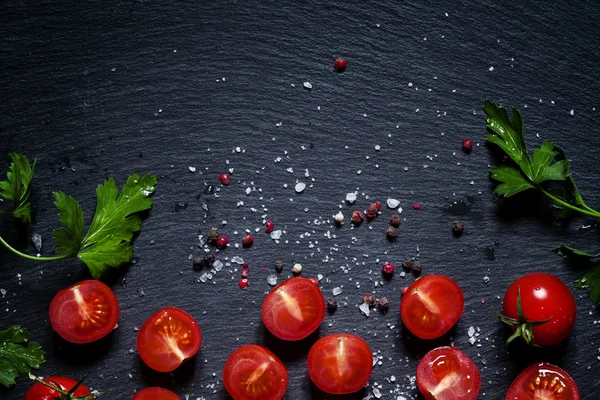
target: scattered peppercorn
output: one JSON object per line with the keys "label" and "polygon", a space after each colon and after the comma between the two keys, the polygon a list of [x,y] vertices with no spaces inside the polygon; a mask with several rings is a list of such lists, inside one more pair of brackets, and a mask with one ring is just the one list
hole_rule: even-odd
{"label": "scattered peppercorn", "polygon": [[376,297],[372,294],[371,293],[367,293],[362,296],[362,301],[370,306],[374,306],[377,302],[377,301]]}
{"label": "scattered peppercorn", "polygon": [[468,153],[469,152],[471,151],[473,146],[473,142],[472,139],[466,138],[464,140],[463,138],[462,146],[463,150]]}
{"label": "scattered peppercorn", "polygon": [[265,226],[265,233],[271,233],[274,229],[274,223],[271,221],[266,221]]}
{"label": "scattered peppercorn", "polygon": [[403,260],[402,265],[405,269],[410,270],[413,268],[413,261],[408,257],[407,257]]}
{"label": "scattered peppercorn", "polygon": [[464,223],[460,221],[456,220],[457,221],[453,221],[452,226],[453,233],[457,236],[461,235],[463,233],[464,229]]}
{"label": "scattered peppercorn", "polygon": [[327,308],[330,313],[332,313],[336,311],[338,307],[338,304],[336,300],[334,299],[328,299],[326,303],[327,303]]}
{"label": "scattered peppercorn", "polygon": [[333,65],[336,72],[342,72],[345,70],[347,63],[348,62],[344,59],[339,57],[335,59]]}
{"label": "scattered peppercorn", "polygon": [[369,205],[366,210],[366,216],[370,219],[375,218],[377,215],[378,211],[376,203],[373,203]]}
{"label": "scattered peppercorn", "polygon": [[197,256],[193,256],[192,260],[194,269],[197,270],[201,270],[205,265],[204,258],[202,257]]}
{"label": "scattered peppercorn", "polygon": [[364,216],[362,212],[360,211],[353,211],[352,214],[351,219],[354,224],[359,224],[363,222],[364,218]]}
{"label": "scattered peppercorn", "polygon": [[226,248],[228,243],[228,239],[227,236],[220,236],[217,241],[216,244],[216,246],[220,249],[224,249]]}
{"label": "scattered peppercorn", "polygon": [[295,263],[292,268],[292,272],[295,274],[300,274],[302,271],[302,265],[298,263]]}
{"label": "scattered peppercorn", "polygon": [[253,243],[254,239],[253,235],[249,234],[250,235],[246,235],[242,240],[242,243],[243,247],[250,247]]}
{"label": "scattered peppercorn", "polygon": [[390,303],[388,299],[385,297],[383,297],[379,299],[379,305],[378,303],[379,308],[383,311],[387,311],[389,307]]}
{"label": "scattered peppercorn", "polygon": [[397,228],[400,226],[401,220],[400,215],[394,214],[392,214],[390,218],[390,225],[396,228]]}
{"label": "scattered peppercorn", "polygon": [[224,185],[229,185],[229,175],[224,173],[222,175],[221,173],[219,177],[221,182]]}
{"label": "scattered peppercorn", "polygon": [[377,211],[379,212],[381,207],[381,202],[379,201],[377,201],[374,203]]}
{"label": "scattered peppercorn", "polygon": [[392,226],[391,226],[387,228],[386,233],[387,236],[389,240],[393,240],[396,239],[397,233],[397,229]]}
{"label": "scattered peppercorn", "polygon": [[392,275],[394,272],[395,268],[394,264],[390,262],[387,262],[383,264],[382,268],[382,272],[386,275]]}
{"label": "scattered peppercorn", "polygon": [[283,268],[284,264],[283,260],[279,259],[275,261],[275,268],[279,271],[281,271]]}
{"label": "scattered peppercorn", "polygon": [[420,204],[416,203],[411,206],[416,210],[419,210],[423,207]]}
{"label": "scattered peppercorn", "polygon": [[219,233],[217,228],[213,227],[208,231],[207,240],[208,243],[215,243],[219,238]]}
{"label": "scattered peppercorn", "polygon": [[334,217],[334,220],[337,226],[342,225],[344,221],[344,216],[342,212],[338,212]]}
{"label": "scattered peppercorn", "polygon": [[422,267],[421,262],[417,261],[414,261],[412,264],[412,269],[414,274],[419,275],[422,271]]}

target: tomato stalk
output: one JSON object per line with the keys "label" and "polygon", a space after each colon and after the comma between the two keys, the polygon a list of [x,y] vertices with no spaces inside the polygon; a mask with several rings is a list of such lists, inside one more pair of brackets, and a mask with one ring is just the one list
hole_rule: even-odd
{"label": "tomato stalk", "polygon": [[519,286],[516,303],[518,318],[516,319],[507,317],[492,308],[493,311],[500,320],[507,325],[516,327],[515,332],[506,340],[506,347],[514,340],[519,337],[522,337],[527,344],[539,347],[538,345],[532,344],[534,337],[533,332],[533,328],[544,324],[550,321],[552,317],[544,320],[536,321],[531,321],[526,318],[523,312],[521,297]]}
{"label": "tomato stalk", "polygon": [[82,385],[84,381],[87,377],[87,372],[68,392],[61,389],[60,385],[54,382],[49,383],[30,373],[29,374],[29,378],[61,394],[57,400],[93,400],[97,397],[101,395],[101,393],[95,393],[83,396],[76,397],[74,394],[78,388]]}
{"label": "tomato stalk", "polygon": [[48,257],[42,257],[32,256],[25,253],[19,251],[15,249],[11,246],[0,236],[0,243],[11,252],[14,254],[27,259],[39,261],[54,261],[64,259],[70,257],[67,255],[63,255]]}

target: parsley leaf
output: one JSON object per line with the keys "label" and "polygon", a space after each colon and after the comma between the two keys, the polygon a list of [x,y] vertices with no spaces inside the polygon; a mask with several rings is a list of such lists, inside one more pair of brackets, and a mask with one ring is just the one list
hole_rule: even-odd
{"label": "parsley leaf", "polygon": [[595,254],[591,254],[566,245],[561,245],[553,249],[553,252],[566,259],[578,259],[576,258],[583,259],[592,259],[600,257],[600,253]]}
{"label": "parsley leaf", "polygon": [[85,237],[83,237],[84,226],[82,209],[79,203],[72,197],[60,192],[55,193],[55,203],[60,211],[60,220],[64,226],[55,230],[54,239],[57,251],[64,256],[76,256],[86,264],[95,279],[99,279],[110,267],[117,267],[131,260],[133,256],[133,249],[130,243],[134,233],[140,230],[142,219],[139,213],[152,208],[152,199],[148,197],[154,192],[157,181],[157,177],[150,175],[140,176],[135,174],[129,177],[120,194],[114,179],[107,179],[97,189],[97,208],[92,222]]}
{"label": "parsley leaf", "polygon": [[591,300],[595,303],[600,303],[600,262],[597,262],[594,266],[584,272],[577,277],[575,282],[575,286],[580,289],[586,289],[591,288],[590,295]]}
{"label": "parsley leaf", "polygon": [[13,201],[13,206],[11,212],[14,217],[18,218],[27,223],[31,223],[31,211],[29,199],[31,191],[30,185],[34,172],[36,160],[31,165],[26,157],[17,153],[10,153],[11,163],[7,177],[7,181],[0,181],[0,195],[6,199]]}
{"label": "parsley leaf", "polygon": [[0,384],[7,387],[16,383],[14,379],[18,374],[30,372],[32,368],[40,368],[41,364],[45,362],[44,353],[38,343],[33,342],[29,342],[29,334],[27,330],[20,326],[16,325],[0,332]]}

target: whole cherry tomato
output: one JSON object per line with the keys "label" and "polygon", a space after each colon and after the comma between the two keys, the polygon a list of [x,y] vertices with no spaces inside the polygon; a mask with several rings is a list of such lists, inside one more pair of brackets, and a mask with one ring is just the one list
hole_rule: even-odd
{"label": "whole cherry tomato", "polygon": [[149,387],[139,391],[133,396],[131,400],[180,400],[180,397],[171,391],[160,387]]}
{"label": "whole cherry tomato", "polygon": [[[66,377],[54,376],[43,378],[43,381],[48,383],[60,390],[53,389],[37,381],[28,391],[25,395],[24,400],[51,400],[62,399],[61,395],[64,395],[60,392],[69,392],[76,385],[78,381]],[[75,391],[70,398],[86,396],[91,394],[91,391],[83,385],[80,385]]]}

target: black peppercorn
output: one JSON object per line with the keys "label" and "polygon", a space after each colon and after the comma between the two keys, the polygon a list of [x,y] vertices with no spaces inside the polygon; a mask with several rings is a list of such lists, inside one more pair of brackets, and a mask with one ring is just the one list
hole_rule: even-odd
{"label": "black peppercorn", "polygon": [[407,257],[403,260],[402,265],[405,269],[410,270],[413,268],[413,263],[411,259],[412,258]]}
{"label": "black peppercorn", "polygon": [[207,242],[210,243],[216,243],[216,242],[219,238],[219,236],[218,229],[214,227],[210,229],[207,236]]}
{"label": "black peppercorn", "polygon": [[386,233],[387,237],[389,240],[393,240],[396,238],[397,234],[397,230],[393,226],[389,226],[391,227],[388,227]]}
{"label": "black peppercorn", "polygon": [[379,308],[383,311],[387,311],[389,307],[390,303],[388,299],[385,297],[383,297],[379,299]]}
{"label": "black peppercorn", "polygon": [[338,307],[338,304],[336,300],[334,299],[328,299],[327,302],[327,308],[330,313],[332,313],[336,311]]}
{"label": "black peppercorn", "polygon": [[363,295],[362,300],[363,302],[368,304],[369,306],[373,306],[375,305],[377,301],[376,297],[372,294],[371,293],[367,293]]}
{"label": "black peppercorn", "polygon": [[414,273],[414,274],[419,275],[422,271],[422,267],[421,262],[417,261],[414,261],[412,264],[412,269]]}
{"label": "black peppercorn", "polygon": [[457,236],[461,235],[463,233],[464,229],[464,223],[460,221],[456,220],[457,221],[453,221],[452,226],[453,233]]}
{"label": "black peppercorn", "polygon": [[275,268],[279,271],[283,270],[284,264],[283,260],[279,259],[275,261]]}

